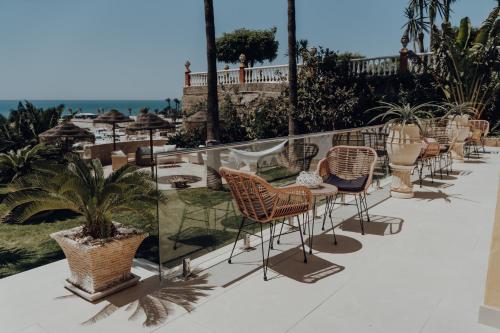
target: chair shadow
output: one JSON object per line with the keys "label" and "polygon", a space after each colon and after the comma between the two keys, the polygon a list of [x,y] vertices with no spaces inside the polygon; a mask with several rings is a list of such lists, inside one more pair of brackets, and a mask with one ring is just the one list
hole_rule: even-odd
{"label": "chair shadow", "polygon": [[472,174],[472,171],[468,170],[454,170],[450,172],[450,175],[459,176],[464,176]]}
{"label": "chair shadow", "polygon": [[469,164],[483,164],[487,162],[481,160],[475,159],[476,160],[468,159],[467,161],[467,159],[463,161],[464,163]]}
{"label": "chair shadow", "polygon": [[[428,187],[441,188],[447,188],[453,186],[454,186],[454,184],[446,183],[438,181],[436,181],[436,177],[434,181],[426,179],[422,180],[422,186]],[[420,186],[419,182],[417,180],[415,183],[416,186]],[[441,180],[440,177],[439,180]]]}
{"label": "chair shadow", "polygon": [[275,279],[284,276],[302,283],[315,283],[323,279],[343,271],[345,267],[336,264],[313,255],[307,255],[307,263],[304,263],[303,253],[301,248],[295,248],[269,258],[269,268],[280,275],[270,278]]}
{"label": "chair shadow", "polygon": [[435,179],[440,180],[438,181],[443,180],[456,180],[459,178],[449,175],[443,174],[442,177],[439,173],[435,175]]}
{"label": "chair shadow", "polygon": [[[374,215],[370,214],[370,222],[365,221],[363,225],[365,234],[368,234],[382,236],[396,234],[401,232],[404,220],[400,218],[378,215]],[[343,222],[340,226],[341,230],[351,232],[361,233],[361,227],[359,219],[354,216]]]}
{"label": "chair shadow", "polygon": [[353,253],[358,251],[362,249],[362,243],[355,239],[344,235],[336,235],[337,243],[335,246],[333,236],[330,231],[313,237],[313,249],[317,251],[325,253],[338,254],[344,254]]}

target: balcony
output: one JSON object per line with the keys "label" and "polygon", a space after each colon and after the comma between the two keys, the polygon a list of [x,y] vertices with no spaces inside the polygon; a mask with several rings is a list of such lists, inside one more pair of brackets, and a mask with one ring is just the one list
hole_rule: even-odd
{"label": "balcony", "polygon": [[[281,138],[217,147],[158,154],[156,169],[158,187],[166,192],[168,200],[158,206],[158,263],[136,258],[133,271],[143,279],[137,286],[110,296],[97,303],[89,303],[61,288],[68,273],[67,262],[63,260],[0,280],[0,293],[9,303],[0,316],[3,332],[81,332],[96,331],[144,332],[161,331],[184,332],[307,332],[312,331],[365,332],[492,332],[496,330],[478,323],[479,310],[482,305],[497,194],[500,163],[499,148],[486,147],[486,152],[453,164],[452,172],[435,173],[433,180],[428,173],[419,187],[418,172],[413,175],[415,198],[405,200],[390,197],[388,168],[383,158],[378,159],[367,202],[371,221],[365,222],[362,236],[356,206],[334,205],[332,217],[338,243],[334,245],[331,224],[322,230],[324,204],[318,203],[313,230],[312,254],[307,253],[308,263],[303,262],[300,235],[296,232],[285,235],[270,251],[268,281],[262,279],[261,240],[254,236],[249,237],[250,247],[243,249],[243,240],[238,241],[231,265],[227,262],[237,230],[238,214],[228,191],[208,190],[207,186],[214,176],[210,167],[216,164],[258,173],[276,187],[293,183],[300,169],[314,170],[331,145],[377,145],[368,139],[380,129],[373,127],[295,137],[290,141],[317,146],[316,154],[298,153],[285,155],[276,147],[290,138]],[[193,274],[186,280],[179,277],[181,259],[190,257]],[[242,152],[265,152],[255,164],[238,156]],[[270,229],[265,229],[263,244],[267,251]]]}

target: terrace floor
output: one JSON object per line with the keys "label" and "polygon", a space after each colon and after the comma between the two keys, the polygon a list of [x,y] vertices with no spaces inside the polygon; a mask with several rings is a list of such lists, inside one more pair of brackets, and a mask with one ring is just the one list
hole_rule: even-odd
{"label": "terrace floor", "polygon": [[[205,269],[189,283],[168,279],[160,287],[154,267],[140,261],[135,262],[134,272],[144,278],[138,286],[110,297],[96,304],[92,304],[72,295],[61,286],[68,273],[64,260],[0,280],[0,293],[3,303],[0,313],[1,332],[238,332],[499,332],[478,322],[478,311],[483,299],[483,291],[493,222],[500,165],[500,151],[491,149],[479,159],[454,164],[454,173],[434,182],[426,181],[423,187],[415,186],[415,199],[387,199],[387,188],[369,195],[371,221],[367,226],[367,235],[361,235],[351,207],[335,210],[336,223],[348,218],[337,230],[339,245],[332,245],[331,230],[322,234],[320,224],[316,224],[313,251],[306,266],[302,261],[297,233],[286,235],[272,253],[268,282],[262,280],[260,249],[242,253],[235,257],[232,266],[221,260],[227,257],[227,247],[194,261],[194,266]],[[170,295],[177,296],[165,300],[152,291],[158,288],[170,288]],[[197,301],[189,313],[177,304],[192,299]],[[147,317],[154,326],[143,326]],[[201,290],[195,287],[213,287]],[[139,311],[132,315],[138,305]]]}

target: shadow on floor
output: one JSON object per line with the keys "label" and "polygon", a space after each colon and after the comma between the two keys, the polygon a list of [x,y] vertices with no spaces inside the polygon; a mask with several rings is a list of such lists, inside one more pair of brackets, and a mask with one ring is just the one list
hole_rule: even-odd
{"label": "shadow on floor", "polygon": [[465,160],[462,162],[469,164],[483,164],[487,162],[481,160],[475,159],[467,159],[469,160]]}
{"label": "shadow on floor", "polygon": [[24,249],[12,248],[6,248],[0,247],[0,267],[16,263],[21,260],[31,257],[33,254],[28,251]]}
{"label": "shadow on floor", "polygon": [[325,253],[338,254],[342,254],[353,253],[358,251],[362,249],[362,243],[355,239],[344,235],[336,235],[337,243],[335,246],[333,236],[331,232],[327,232],[313,237],[313,250]]}
{"label": "shadow on floor", "polygon": [[[269,269],[279,274],[279,276],[273,276],[269,279],[275,279],[281,276],[287,277],[302,283],[315,283],[320,280],[338,273],[344,270],[346,268],[313,255],[307,255],[307,263],[304,263],[303,253],[301,248],[294,248],[272,257],[269,260]],[[282,258],[286,256],[286,260]]]}
{"label": "shadow on floor", "polygon": [[[379,215],[374,215],[370,214],[370,218],[371,222],[364,222],[364,230],[365,234],[369,234],[381,236],[388,235],[396,234],[401,232],[404,220],[400,218],[395,217],[391,217]],[[343,231],[361,233],[361,228],[359,220],[357,217],[352,217],[341,224],[340,227]]]}
{"label": "shadow on floor", "polygon": [[[446,183],[435,180],[440,176],[436,177],[434,181],[426,179],[424,180],[422,180],[422,184],[420,184],[424,187],[444,188],[448,188],[449,187],[454,186],[454,184]],[[419,182],[417,180],[414,184],[417,186],[420,186]]]}
{"label": "shadow on floor", "polygon": [[472,174],[472,171],[468,170],[454,170],[450,172],[450,175],[459,176],[464,176]]}
{"label": "shadow on floor", "polygon": [[[186,280],[172,275],[160,281],[158,276],[153,276],[141,281],[135,286],[113,295],[107,297],[95,304],[107,304],[92,317],[82,323],[82,325],[91,325],[108,317],[120,309],[130,313],[128,320],[137,320],[145,317],[143,324],[145,327],[156,326],[165,322],[169,316],[173,314],[175,307],[180,307],[187,312],[191,312],[194,308],[194,305],[203,298],[209,296],[208,292],[215,288],[207,284],[209,274],[194,273],[191,277]],[[71,294],[55,298],[61,300],[78,296]]]}

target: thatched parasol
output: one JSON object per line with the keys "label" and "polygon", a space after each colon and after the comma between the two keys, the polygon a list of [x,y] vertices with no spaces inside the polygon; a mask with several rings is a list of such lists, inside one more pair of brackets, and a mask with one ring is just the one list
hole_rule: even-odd
{"label": "thatched parasol", "polygon": [[116,151],[116,136],[115,134],[116,124],[121,123],[130,122],[134,121],[132,119],[127,116],[124,115],[117,110],[113,109],[111,110],[98,116],[93,122],[95,123],[99,123],[112,124],[113,138],[113,150]]}
{"label": "thatched parasol", "polygon": [[69,121],[64,121],[64,122],[40,134],[39,138],[44,142],[52,143],[60,140],[65,142],[66,148],[67,148],[70,141],[72,142],[85,141],[95,143],[95,137],[93,133],[86,129],[77,126]]}
{"label": "thatched parasol", "polygon": [[153,131],[163,129],[172,128],[173,126],[172,124],[155,114],[148,113],[148,108],[143,108],[145,109],[141,109],[140,114],[137,118],[135,122],[130,124],[127,128],[127,130],[132,131],[143,131],[148,130],[150,138],[150,147],[151,169],[153,175],[154,173],[154,168],[153,145]]}

